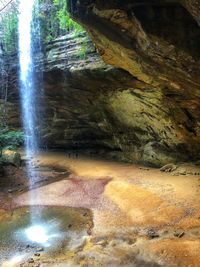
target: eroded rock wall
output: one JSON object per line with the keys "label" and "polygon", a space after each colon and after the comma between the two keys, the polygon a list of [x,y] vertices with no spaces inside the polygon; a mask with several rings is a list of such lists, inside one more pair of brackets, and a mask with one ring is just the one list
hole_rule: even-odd
{"label": "eroded rock wall", "polygon": [[[199,14],[199,1],[161,1],[157,0],[151,1],[116,1],[112,0],[104,1],[93,0],[87,1],[82,0],[78,1],[69,1],[68,6],[73,17],[85,26],[93,40],[104,61],[116,67],[126,70],[142,84],[136,90],[137,94],[124,92],[121,95],[117,94],[110,107],[112,115],[116,114],[115,119],[130,127],[128,132],[138,133],[133,126],[137,125],[137,129],[140,129],[139,138],[144,145],[143,153],[155,146],[157,148],[152,150],[158,155],[161,150],[168,150],[167,155],[181,153],[190,159],[198,158],[200,150],[200,72],[200,50],[198,45],[200,41]],[[124,108],[121,116],[119,105],[117,112],[113,110],[113,103],[128,103],[128,108]],[[138,108],[138,98],[141,100]]]}
{"label": "eroded rock wall", "polygon": [[[35,56],[37,73],[42,80],[37,84],[38,90],[37,98],[40,103],[38,113],[39,122],[36,130],[41,138],[41,146],[51,148],[79,149],[101,151],[110,157],[113,157],[131,162],[139,162],[159,166],[170,162],[198,160],[200,143],[199,136],[199,119],[200,115],[199,102],[199,86],[196,77],[194,81],[189,72],[185,79],[187,69],[195,67],[198,74],[198,66],[197,62],[198,52],[197,48],[193,50],[194,55],[182,56],[186,63],[178,62],[177,58],[171,59],[172,54],[167,52],[164,58],[161,49],[167,49],[166,41],[156,35],[158,30],[154,29],[153,33],[148,33],[142,27],[138,19],[143,14],[138,11],[138,18],[133,18],[134,28],[128,14],[124,19],[125,9],[115,10],[111,9],[107,0],[108,11],[92,5],[92,11],[100,24],[102,19],[103,23],[100,28],[96,27],[95,20],[93,25],[85,24],[93,39],[102,57],[109,65],[105,64],[85,35],[74,36],[70,34],[57,39],[45,46],[43,52]],[[18,71],[17,54],[6,60],[9,70],[9,78],[7,112],[7,122],[9,127],[16,128],[21,127],[20,119],[18,83],[17,76]],[[132,41],[131,36],[127,29],[135,31],[135,42]],[[82,55],[82,44],[87,47],[86,55]],[[150,27],[150,19],[147,15],[145,26]],[[169,21],[168,12],[162,29]],[[159,42],[152,47],[148,40]],[[177,49],[174,45],[170,45],[173,52]],[[152,10],[152,18],[156,16],[156,12]],[[162,53],[154,57],[160,48]],[[121,28],[121,24],[126,25],[128,29]],[[186,68],[183,72],[181,68],[183,64]],[[165,13],[163,9],[160,22]],[[139,51],[137,42],[141,42]],[[153,52],[152,56],[144,54]],[[158,57],[162,63],[157,64]],[[147,45],[145,52],[141,50]],[[110,19],[112,12],[114,17]],[[179,39],[175,36],[175,42]],[[194,62],[190,66],[190,60]],[[88,13],[84,13],[86,18]],[[125,45],[127,40],[129,45]],[[124,4],[126,9],[126,0]],[[155,46],[158,50],[154,50]]]}

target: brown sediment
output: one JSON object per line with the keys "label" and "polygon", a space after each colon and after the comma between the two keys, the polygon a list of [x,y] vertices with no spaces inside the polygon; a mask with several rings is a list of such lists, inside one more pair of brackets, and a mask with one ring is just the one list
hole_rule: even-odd
{"label": "brown sediment", "polygon": [[[92,223],[88,223],[87,238],[77,250],[72,249],[61,256],[57,255],[53,258],[49,255],[40,258],[40,262],[46,266],[61,266],[68,262],[69,266],[102,266],[165,266],[169,267],[174,266],[192,266],[197,267],[199,263],[198,247],[200,235],[200,226],[199,175],[183,175],[161,172],[157,169],[144,169],[137,165],[125,164],[81,157],[77,159],[66,158],[62,153],[45,153],[39,157],[41,165],[56,166],[71,170],[71,175],[66,179],[46,184],[31,190],[40,198],[33,200],[32,205],[41,205],[52,207],[58,207],[86,208],[92,212]],[[30,204],[28,192],[18,193],[14,200],[14,205],[21,207]],[[48,257],[48,263],[44,262]]]}

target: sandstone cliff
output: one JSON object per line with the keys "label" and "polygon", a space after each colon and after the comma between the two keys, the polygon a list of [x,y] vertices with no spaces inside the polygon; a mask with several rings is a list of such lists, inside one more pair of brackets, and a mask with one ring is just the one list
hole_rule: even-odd
{"label": "sandstone cliff", "polygon": [[87,29],[104,61],[116,67],[121,68],[127,71],[140,82],[139,86],[128,91],[123,91],[114,96],[110,105],[111,113],[115,115],[115,120],[129,129],[128,132],[134,132],[139,139],[144,144],[144,151],[154,147],[155,154],[162,150],[169,151],[183,154],[189,159],[199,157],[200,147],[200,85],[199,81],[200,67],[200,50],[199,46],[200,36],[199,20],[200,16],[199,1],[186,0],[182,1],[167,0],[163,1],[156,0],[152,1],[133,1],[129,0],[123,1],[112,0],[104,1],[93,0],[87,1],[69,1],[69,8],[72,16]]}
{"label": "sandstone cliff", "polygon": [[[161,165],[169,162],[198,160],[200,150],[200,88],[199,81],[200,51],[199,47],[200,33],[197,8],[191,2],[165,1],[105,1],[89,0],[70,3],[70,11],[73,17],[85,26],[102,58],[102,60],[91,43],[85,35],[74,36],[69,34],[53,41],[45,47],[42,54],[36,56],[36,65],[38,70],[38,75],[43,72],[42,79],[38,85],[38,99],[41,103],[39,112],[41,119],[36,130],[40,133],[42,146],[46,146],[50,148],[67,148],[104,150],[108,155],[132,162],[139,162],[156,165]],[[7,108],[8,126],[13,127],[20,127],[19,106],[16,54],[6,61],[9,66],[9,88]],[[86,54],[82,59],[81,46],[87,42]]]}

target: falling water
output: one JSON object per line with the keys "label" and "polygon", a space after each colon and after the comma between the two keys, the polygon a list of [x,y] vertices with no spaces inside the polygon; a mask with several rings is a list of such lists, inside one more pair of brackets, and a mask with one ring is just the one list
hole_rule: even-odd
{"label": "falling water", "polygon": [[[22,118],[25,135],[25,149],[27,160],[27,171],[29,182],[30,189],[38,179],[37,174],[32,165],[31,161],[34,157],[38,150],[38,144],[36,128],[37,107],[37,103],[36,96],[37,95],[36,88],[34,68],[33,53],[32,26],[33,20],[33,16],[34,0],[20,0],[19,5],[19,20],[18,24],[19,38],[19,51],[20,73],[20,90],[21,100]],[[30,191],[30,205],[33,198],[36,198],[37,196]],[[35,215],[38,216],[39,212]]]}
{"label": "falling water", "polygon": [[[20,0],[19,7],[19,21],[18,25],[19,37],[19,51],[20,73],[20,88],[21,104],[23,124],[25,135],[25,148],[26,156],[29,160],[27,162],[27,172],[29,180],[29,187],[32,188],[39,178],[31,163],[32,160],[38,151],[38,145],[39,139],[36,131],[37,127],[37,111],[40,104],[36,97],[41,93],[37,90],[36,81],[38,82],[38,77],[36,78],[34,68],[34,47],[33,40],[37,32],[32,29],[35,24],[33,22],[33,12],[34,4],[38,0]],[[31,208],[31,224],[25,231],[27,238],[32,242],[41,243],[49,246],[49,240],[53,238],[58,238],[59,234],[55,230],[59,223],[55,220],[47,222],[42,219],[42,207],[37,207],[35,208]],[[29,200],[30,206],[37,201],[40,197],[36,190],[29,190]],[[52,234],[52,227],[54,231]]]}
{"label": "falling water", "polygon": [[35,86],[33,66],[32,51],[31,25],[32,23],[32,12],[33,8],[34,0],[20,0],[19,11],[19,49],[20,71],[20,86],[22,109],[22,114],[23,124],[26,136],[26,153],[29,158],[37,151],[37,139],[35,131],[35,110],[36,106],[35,99]]}

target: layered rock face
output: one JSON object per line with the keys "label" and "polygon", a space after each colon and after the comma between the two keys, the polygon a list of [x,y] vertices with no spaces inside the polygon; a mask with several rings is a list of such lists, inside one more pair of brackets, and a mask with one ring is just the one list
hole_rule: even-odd
{"label": "layered rock face", "polygon": [[[125,71],[117,69],[105,64],[95,50],[91,42],[85,34],[77,36],[68,34],[48,44],[42,53],[36,55],[35,60],[37,95],[35,96],[38,100],[38,125],[36,129],[41,139],[40,143],[42,147],[53,148],[78,149],[101,151],[111,156],[126,160],[135,160],[129,154],[130,149],[129,146],[130,141],[125,132],[126,130],[115,122],[115,114],[112,119],[110,107],[116,93],[122,90],[128,90],[136,85],[138,81]],[[18,70],[17,55],[13,55],[4,58],[5,68],[8,72],[8,80],[7,85],[8,91],[6,107],[6,117],[7,125],[11,128],[21,128],[20,109]],[[3,111],[4,96],[1,93],[1,106]],[[87,47],[83,54],[83,47]]]}
{"label": "layered rock face", "polygon": [[[139,162],[159,166],[170,162],[198,160],[200,150],[200,87],[199,80],[200,52],[199,48],[200,34],[198,23],[198,9],[192,1],[129,1],[98,1],[92,0],[86,1],[69,2],[70,11],[73,17],[85,26],[93,40],[102,59],[85,35],[74,36],[68,35],[57,39],[46,46],[42,54],[36,56],[36,67],[39,77],[43,73],[42,82],[39,78],[37,99],[40,104],[38,114],[39,121],[37,130],[41,137],[41,145],[50,148],[63,148],[103,150],[107,155],[132,162]],[[19,104],[16,56],[6,61],[10,68],[7,110],[8,125],[15,128],[20,127]],[[88,48],[84,51],[83,46]]]}
{"label": "layered rock face", "polygon": [[100,54],[105,62],[129,72],[137,81],[137,85],[125,90],[117,91],[109,98],[109,110],[113,120],[124,133],[117,134],[119,139],[124,141],[122,135],[128,137],[130,143],[129,147],[142,147],[142,157],[145,162],[154,161],[154,157],[183,159],[191,160],[199,157],[200,147],[200,53],[199,45],[200,37],[199,19],[200,15],[198,1],[187,0],[181,1],[161,1],[157,0],[147,1],[133,1],[129,0],[123,1],[112,0],[104,1],[93,0],[87,1],[81,0],[79,1],[69,1],[69,8],[73,18],[83,24],[90,34]]}

